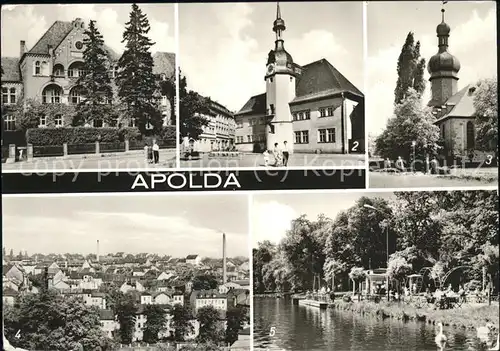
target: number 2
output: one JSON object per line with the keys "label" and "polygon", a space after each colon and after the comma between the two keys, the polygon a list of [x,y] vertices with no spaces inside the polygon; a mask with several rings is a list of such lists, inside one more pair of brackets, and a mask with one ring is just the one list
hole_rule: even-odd
{"label": "number 2", "polygon": [[486,163],[485,161],[486,165],[490,165],[492,162],[493,156],[491,155],[487,155],[487,159]]}
{"label": "number 2", "polygon": [[274,336],[276,331],[275,328],[276,327],[271,327],[270,330],[269,336],[272,337]]}
{"label": "number 2", "polygon": [[359,143],[358,141],[354,141],[353,144],[353,146],[351,150],[352,151],[354,152],[357,151],[358,145],[359,147]]}

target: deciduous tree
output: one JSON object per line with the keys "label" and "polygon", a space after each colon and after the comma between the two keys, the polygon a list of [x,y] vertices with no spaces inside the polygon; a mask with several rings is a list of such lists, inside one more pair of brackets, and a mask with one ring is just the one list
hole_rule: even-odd
{"label": "deciduous tree", "polygon": [[183,305],[175,304],[172,310],[172,318],[173,328],[175,329],[174,336],[176,341],[184,341],[186,337],[194,332],[194,327],[191,321],[193,318],[192,314],[189,308]]}
{"label": "deciduous tree", "polygon": [[198,341],[202,343],[216,343],[220,342],[223,338],[224,334],[221,324],[219,320],[220,318],[219,312],[213,306],[209,305],[198,309],[196,317],[200,325],[199,330]]}
{"label": "deciduous tree", "polygon": [[135,323],[136,313],[138,309],[135,297],[129,293],[121,295],[119,299],[115,303],[115,312],[117,316],[117,319],[120,325],[119,334],[121,343],[129,344],[132,342]]}
{"label": "deciduous tree", "polygon": [[498,147],[498,93],[497,78],[492,78],[490,79],[485,79],[478,82],[473,102],[475,110],[476,134],[476,147],[481,150],[490,151],[497,151]]}
{"label": "deciduous tree", "polygon": [[146,317],[146,321],[143,336],[143,340],[148,343],[154,343],[158,342],[159,338],[158,336],[161,331],[165,330],[166,325],[167,321],[167,313],[161,306],[157,305],[146,305],[144,310],[144,314]]}

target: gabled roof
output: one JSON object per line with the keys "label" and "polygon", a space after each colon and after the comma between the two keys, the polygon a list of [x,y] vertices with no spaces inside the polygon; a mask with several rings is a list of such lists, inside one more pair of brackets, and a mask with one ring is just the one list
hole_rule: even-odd
{"label": "gabled roof", "polygon": [[66,21],[55,21],[53,24],[38,41],[28,52],[34,54],[49,54],[48,48],[49,44],[54,49],[57,47],[73,28],[72,22]]}
{"label": "gabled roof", "polygon": [[265,114],[266,112],[266,93],[261,94],[257,95],[251,97],[245,104],[235,115],[252,114]]}
{"label": "gabled roof", "polygon": [[16,296],[20,293],[19,292],[9,287],[7,287],[3,289],[3,296]]}
{"label": "gabled roof", "polygon": [[22,81],[21,77],[21,73],[19,67],[19,59],[12,57],[1,57],[1,66],[3,70],[3,73],[1,77],[1,82],[20,82]]}
{"label": "gabled roof", "polygon": [[473,104],[474,87],[470,85],[468,85],[462,89],[449,98],[446,102],[446,105],[448,108],[447,112],[437,120],[433,123],[438,123],[443,120],[454,117],[475,117],[475,109]]}
{"label": "gabled roof", "polygon": [[312,99],[324,97],[335,94],[345,93],[353,95],[359,98],[363,98],[364,96],[362,92],[357,88],[331,64],[324,58],[323,59],[313,62],[302,67],[302,72],[296,81],[296,96],[292,103],[296,103]]}
{"label": "gabled roof", "polygon": [[175,72],[175,53],[161,52],[157,52],[152,55],[154,67],[153,65],[153,74],[164,74],[168,77],[174,76]]}
{"label": "gabled roof", "polygon": [[192,260],[190,259],[195,259],[200,256],[196,254],[191,254],[193,255],[189,255],[185,258],[188,259]]}

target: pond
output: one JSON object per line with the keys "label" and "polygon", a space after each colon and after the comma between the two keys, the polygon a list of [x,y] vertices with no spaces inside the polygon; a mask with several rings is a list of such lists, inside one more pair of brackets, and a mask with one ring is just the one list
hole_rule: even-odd
{"label": "pond", "polygon": [[[345,311],[329,310],[321,310],[314,307],[293,305],[290,299],[256,298],[254,302],[254,350],[314,351],[325,350],[341,350],[379,351],[397,350],[414,351],[438,350],[434,340],[436,333],[435,326],[419,322],[405,322],[388,319],[383,320]],[[446,350],[460,351],[465,350],[488,350],[486,346],[480,345],[474,330],[457,329],[444,326],[444,332],[448,339]]]}

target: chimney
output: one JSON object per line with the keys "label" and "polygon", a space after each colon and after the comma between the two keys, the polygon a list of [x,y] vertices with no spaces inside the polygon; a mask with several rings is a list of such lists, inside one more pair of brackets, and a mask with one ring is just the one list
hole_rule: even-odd
{"label": "chimney", "polygon": [[20,43],[20,59],[26,51],[26,44],[24,40],[21,40]]}
{"label": "chimney", "polygon": [[96,258],[96,262],[99,262],[99,254],[100,256],[99,249],[99,240],[97,240],[97,247]]}
{"label": "chimney", "polygon": [[227,282],[226,261],[226,237],[224,232],[223,234],[223,284]]}
{"label": "chimney", "polygon": [[50,45],[47,45],[48,52],[51,57],[53,56],[53,46],[49,44]]}

